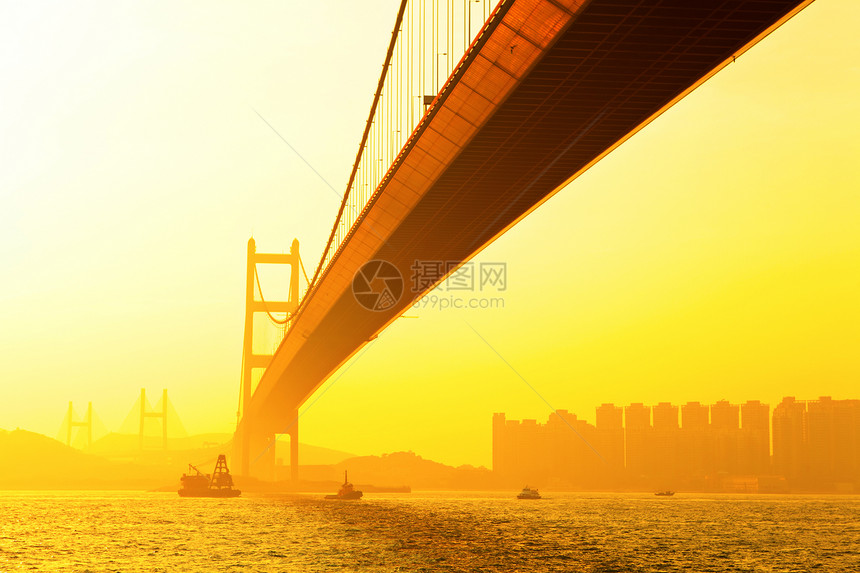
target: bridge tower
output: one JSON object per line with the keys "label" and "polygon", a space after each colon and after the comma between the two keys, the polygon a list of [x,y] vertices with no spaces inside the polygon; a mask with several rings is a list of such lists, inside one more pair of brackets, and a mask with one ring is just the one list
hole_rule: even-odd
{"label": "bridge tower", "polygon": [[163,449],[167,451],[167,433],[168,403],[167,390],[163,389],[162,402],[162,410],[159,412],[148,412],[146,406],[147,404],[145,394],[145,389],[141,387],[140,404],[139,435],[139,441],[140,449],[144,450],[144,427],[146,418],[161,418],[162,422],[162,431]]}
{"label": "bridge tower", "polygon": [[[301,266],[298,239],[292,240],[289,254],[257,253],[255,241],[252,237],[247,244],[246,289],[241,396],[241,418],[238,422],[235,443],[235,452],[240,461],[240,475],[251,476],[251,466],[256,465],[254,475],[273,479],[275,466],[275,448],[276,430],[268,420],[252,420],[245,417],[253,394],[252,377],[254,368],[267,369],[273,355],[253,353],[253,330],[255,314],[265,312],[275,323],[288,325],[299,303],[299,274]],[[263,298],[257,271],[257,264],[287,264],[291,266],[288,301],[270,301]],[[286,414],[293,422],[285,429],[280,427],[278,433],[287,433],[290,437],[291,480],[298,480],[298,427],[297,410]],[[272,313],[285,313],[286,317],[281,321],[272,317]],[[260,300],[256,300],[255,284],[260,291]]]}
{"label": "bridge tower", "polygon": [[92,439],[93,429],[92,421],[93,417],[92,402],[88,402],[87,412],[84,420],[78,422],[74,421],[73,404],[70,400],[68,407],[66,441],[67,446],[71,446],[71,443],[73,427],[83,427],[87,429],[87,445],[88,447],[92,445]]}

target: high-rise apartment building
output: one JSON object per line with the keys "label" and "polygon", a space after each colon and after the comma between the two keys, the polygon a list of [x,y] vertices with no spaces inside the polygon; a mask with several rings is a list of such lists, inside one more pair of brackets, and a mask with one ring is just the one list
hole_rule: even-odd
{"label": "high-rise apartment building", "polygon": [[653,419],[651,441],[651,469],[650,474],[654,476],[657,481],[670,485],[675,480],[679,470],[679,432],[678,407],[667,402],[661,402],[652,408]]}
{"label": "high-rise apartment building", "polygon": [[652,454],[651,449],[651,409],[641,403],[633,403],[625,408],[625,456],[627,473],[636,478],[650,475]]}
{"label": "high-rise apartment building", "polygon": [[692,478],[701,479],[707,474],[710,466],[711,457],[708,453],[710,449],[708,437],[709,425],[709,409],[707,405],[703,405],[698,402],[689,402],[681,407],[681,429],[679,437],[679,471],[681,476],[688,479]]}
{"label": "high-rise apartment building", "polygon": [[620,476],[625,466],[624,447],[623,409],[612,404],[603,404],[596,409],[596,425],[597,437],[596,446],[608,467],[605,473],[614,477]]}
{"label": "high-rise apartment building", "polygon": [[803,483],[806,479],[806,434],[807,430],[806,409],[806,402],[796,401],[794,397],[785,397],[780,404],[774,408],[772,420],[773,438],[773,469],[775,474],[783,476],[795,485]]}
{"label": "high-rise apartment building", "polygon": [[515,461],[512,449],[513,442],[512,437],[506,428],[506,417],[504,413],[493,413],[492,438],[492,467],[493,471],[500,475],[508,475],[512,472]]}
{"label": "high-rise apartment building", "polygon": [[741,438],[739,446],[739,462],[738,473],[748,475],[766,475],[770,473],[770,440],[769,405],[753,400],[741,405]]}
{"label": "high-rise apartment building", "polygon": [[717,474],[723,474],[734,475],[738,473],[739,467],[739,407],[723,400],[712,405],[710,409],[711,418],[710,433],[713,450],[713,471]]}
{"label": "high-rise apartment building", "polygon": [[860,480],[860,459],[858,459],[860,412],[860,400],[834,400],[829,396],[822,396],[817,400],[807,401],[807,446],[805,450],[809,483],[813,487],[829,489],[837,484],[848,483]]}

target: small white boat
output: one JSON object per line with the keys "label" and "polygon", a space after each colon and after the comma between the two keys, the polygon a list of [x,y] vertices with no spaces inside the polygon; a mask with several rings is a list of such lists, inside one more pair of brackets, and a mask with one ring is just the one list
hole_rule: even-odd
{"label": "small white boat", "polygon": [[517,495],[517,499],[541,499],[541,495],[539,493],[537,489],[532,489],[527,486]]}

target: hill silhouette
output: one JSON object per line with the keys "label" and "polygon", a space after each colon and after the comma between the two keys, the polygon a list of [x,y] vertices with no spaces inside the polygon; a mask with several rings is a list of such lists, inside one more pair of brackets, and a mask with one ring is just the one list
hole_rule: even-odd
{"label": "hill silhouette", "polygon": [[349,472],[351,481],[357,484],[372,484],[378,486],[391,486],[408,485],[414,489],[437,490],[474,490],[489,489],[493,487],[494,481],[492,472],[486,468],[467,465],[455,467],[424,459],[412,451],[391,453],[380,456],[364,456],[351,458],[334,465],[340,476],[345,469]]}
{"label": "hill silhouette", "polygon": [[169,479],[175,482],[175,475],[170,476],[165,469],[148,467],[126,462],[118,462],[81,452],[41,434],[19,429],[12,431],[0,431],[0,489],[89,489],[146,488],[153,487]]}
{"label": "hill silhouette", "polygon": [[[110,434],[83,452],[44,435],[20,429],[12,431],[0,430],[0,489],[53,489],[64,490],[87,489],[153,489],[171,491],[178,487],[178,479],[191,462],[205,472],[209,471],[218,454],[232,451],[227,434],[210,434],[171,440],[168,452],[148,445],[142,452],[137,435]],[[237,483],[248,490],[334,491],[342,480],[345,469],[349,472],[351,481],[372,491],[373,486],[382,488],[408,486],[414,489],[437,490],[474,490],[494,488],[493,472],[485,468],[469,466],[454,467],[425,459],[412,452],[397,452],[380,456],[352,456],[344,452],[301,444],[300,460],[319,461],[336,460],[336,463],[301,464],[300,473],[302,482],[295,484],[283,481],[268,484],[251,479],[240,479]]]}

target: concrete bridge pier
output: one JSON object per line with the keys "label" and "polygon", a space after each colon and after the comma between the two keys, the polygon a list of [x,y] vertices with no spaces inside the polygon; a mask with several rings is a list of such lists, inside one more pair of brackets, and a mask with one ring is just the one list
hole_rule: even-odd
{"label": "concrete bridge pier", "polygon": [[298,481],[298,470],[299,458],[298,453],[299,439],[298,418],[298,414],[297,410],[294,410],[291,416],[292,421],[290,427],[286,433],[290,438],[290,477],[292,482],[295,483]]}
{"label": "concrete bridge pier", "polygon": [[282,418],[278,424],[256,424],[243,419],[235,436],[234,443],[234,458],[238,461],[239,475],[253,477],[273,482],[276,478],[276,446],[277,436],[285,434],[290,437],[290,453],[289,457],[291,482],[298,481],[299,448],[298,415],[297,410],[293,410],[290,414]]}
{"label": "concrete bridge pier", "polygon": [[234,442],[234,457],[238,462],[238,474],[245,477],[251,477],[272,482],[276,479],[275,467],[276,463],[276,436],[273,432],[251,427],[243,421],[242,426],[236,434]]}

